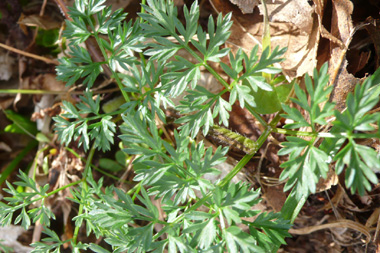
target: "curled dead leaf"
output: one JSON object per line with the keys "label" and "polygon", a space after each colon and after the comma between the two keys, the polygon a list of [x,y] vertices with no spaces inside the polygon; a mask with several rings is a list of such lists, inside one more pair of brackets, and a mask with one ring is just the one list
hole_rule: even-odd
{"label": "curled dead leaf", "polygon": [[230,2],[238,6],[242,12],[242,13],[246,14],[248,13],[252,13],[254,8],[258,5],[259,1],[260,0],[230,0]]}

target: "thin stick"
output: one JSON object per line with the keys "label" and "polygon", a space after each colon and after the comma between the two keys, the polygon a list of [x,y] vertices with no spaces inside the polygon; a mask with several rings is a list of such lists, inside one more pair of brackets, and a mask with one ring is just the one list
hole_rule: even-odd
{"label": "thin stick", "polygon": [[40,16],[42,17],[44,14],[47,2],[47,0],[44,0],[42,5],[41,8],[39,15]]}
{"label": "thin stick", "polygon": [[340,219],[342,220],[337,220],[337,222],[330,223],[321,225],[311,226],[303,228],[295,229],[291,229],[290,228],[289,233],[297,235],[301,235],[313,233],[313,232],[324,229],[339,228],[349,228],[357,231],[365,235],[366,237],[366,244],[370,243],[371,238],[371,234],[369,233],[369,229],[361,224],[360,223],[345,219]]}
{"label": "thin stick", "polygon": [[5,49],[16,53],[22,55],[32,58],[42,61],[43,61],[49,64],[59,65],[59,62],[55,60],[54,60],[44,57],[34,54],[23,51],[16,48],[11,47],[6,45],[2,43],[0,43],[0,47],[1,47]]}
{"label": "thin stick", "polygon": [[62,0],[55,0],[55,1],[57,5],[60,9],[62,14],[64,15],[67,20],[72,21],[72,19],[68,14],[68,10],[65,4]]}
{"label": "thin stick", "polygon": [[[20,93],[21,94],[40,94],[44,95],[49,94],[55,95],[74,94],[79,95],[84,94],[84,91],[53,91],[39,90],[35,90],[15,89],[0,89],[0,94],[7,94],[16,95]],[[100,94],[109,93],[117,91],[119,91],[119,88],[112,88],[110,89],[100,90],[96,90],[92,91],[94,95],[95,94]]]}

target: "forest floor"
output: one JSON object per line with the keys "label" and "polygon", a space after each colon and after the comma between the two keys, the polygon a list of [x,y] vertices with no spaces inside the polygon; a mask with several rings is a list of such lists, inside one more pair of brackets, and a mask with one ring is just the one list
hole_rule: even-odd
{"label": "forest floor", "polygon": [[[57,2],[72,6],[73,0],[50,1],[38,0],[1,0],[0,5],[0,90],[11,91],[6,93],[0,91],[0,166],[2,189],[5,181],[14,182],[17,178],[18,170],[28,171],[31,167],[37,168],[39,181],[53,186],[60,180],[62,172],[56,164],[68,156],[69,162],[65,170],[72,178],[79,177],[84,164],[74,159],[73,155],[67,152],[54,137],[47,148],[41,141],[42,136],[54,134],[51,118],[60,113],[60,104],[62,100],[76,101],[76,93],[69,93],[64,83],[56,80],[56,68],[59,58],[64,55],[65,41],[62,37],[65,18]],[[288,48],[281,66],[284,74],[289,80],[300,79],[307,73],[312,75],[314,68],[320,68],[324,62],[329,62],[329,73],[335,88],[332,99],[338,108],[343,109],[347,94],[379,67],[380,59],[380,25],[380,3],[375,1],[323,0],[289,0],[267,1],[272,47],[279,46]],[[352,194],[344,187],[344,177],[333,175],[318,186],[317,193],[310,196],[295,221],[295,225],[290,231],[292,237],[286,239],[287,244],[282,247],[279,252],[375,252],[380,252],[378,231],[380,219],[380,185],[373,185],[372,191],[363,196]],[[264,26],[262,5],[254,0],[204,0],[200,2],[201,22],[207,23],[208,15],[233,12],[232,33],[225,46],[231,47],[233,51],[239,48],[249,50],[261,43]],[[287,158],[276,155],[280,148],[278,143],[285,140],[283,135],[275,134],[272,142],[267,142],[247,166],[241,177],[252,184],[254,188],[261,186],[264,200],[260,205],[263,210],[280,211],[287,196],[282,184],[277,183],[281,170],[280,165]],[[246,111],[237,106],[230,113],[230,129],[254,140],[258,138],[260,130]],[[10,240],[16,252],[27,252],[34,237],[42,233],[31,228],[26,232],[15,226],[12,231],[0,229],[0,234],[16,234]],[[68,218],[75,209],[65,205],[66,201],[55,209],[57,231],[64,231],[59,235],[69,239],[73,232],[73,222]],[[139,0],[107,0],[114,10],[120,8],[129,13],[128,19],[135,19],[140,9]],[[18,120],[32,126],[33,136],[8,131],[6,127]],[[105,77],[102,83],[110,92],[103,94],[105,100],[110,100],[117,96],[114,83]],[[115,176],[132,181],[133,171],[108,172]],[[95,153],[94,163],[98,165],[101,158],[114,157],[116,151],[112,150],[106,154]],[[228,153],[231,160],[238,160],[242,155],[239,150],[232,150]],[[379,140],[369,140],[368,146],[379,150]],[[180,10],[184,4],[190,5],[192,1],[174,0]],[[205,81],[209,90],[220,89]],[[116,179],[108,178],[106,184],[118,183]],[[31,144],[39,132],[38,139],[39,143]],[[84,155],[84,150],[76,149],[79,154]],[[208,140],[217,146],[217,140]],[[7,196],[2,190],[0,196]],[[266,115],[269,120],[274,115]],[[334,228],[328,224],[336,224]]]}

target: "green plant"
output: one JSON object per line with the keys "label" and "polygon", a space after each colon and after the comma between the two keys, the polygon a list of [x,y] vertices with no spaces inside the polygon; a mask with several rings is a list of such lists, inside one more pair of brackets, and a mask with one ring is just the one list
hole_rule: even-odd
{"label": "green plant", "polygon": [[[275,89],[274,85],[281,81],[280,69],[274,68],[273,64],[280,62],[285,49],[264,49],[259,58],[257,46],[248,54],[239,49],[234,55],[229,48],[221,48],[230,35],[231,14],[217,17],[216,22],[210,17],[206,31],[198,24],[199,12],[197,1],[189,8],[184,7],[185,25],[177,17],[177,10],[171,1],[148,0],[148,5],[143,5],[144,12],[140,13],[141,21],[124,23],[125,15],[121,10],[112,13],[110,8],[103,5],[105,0],[77,0],[70,13],[73,20],[68,22],[65,35],[70,42],[70,57],[61,59],[57,71],[59,79],[71,86],[80,79],[87,88],[77,105],[63,100],[63,113],[55,118],[55,129],[62,144],[67,145],[75,141],[89,153],[82,179],[48,193],[48,186],[40,186],[20,170],[20,181],[14,184],[29,188],[29,192],[18,192],[9,182],[7,191],[11,196],[4,199],[9,202],[0,206],[1,225],[11,224],[15,211],[20,213],[13,222],[26,228],[38,221],[45,226],[46,239],[34,244],[36,252],[58,252],[61,245],[69,241],[75,253],[88,248],[96,252],[109,252],[100,246],[77,241],[79,228],[85,224],[87,234],[93,233],[98,237],[104,237],[114,252],[162,252],[166,249],[170,252],[224,252],[273,252],[282,244],[294,219],[310,194],[315,192],[318,180],[326,175],[330,164],[335,163],[335,171],[339,174],[345,170],[347,187],[361,194],[370,189],[370,182],[378,183],[375,172],[380,170],[379,155],[371,148],[358,144],[357,138],[379,138],[380,133],[374,125],[379,125],[379,113],[367,113],[378,103],[380,69],[347,97],[347,109],[343,113],[333,110],[334,104],[327,101],[332,88],[328,86],[327,64],[314,72],[313,79],[307,75],[305,79],[308,96],[296,83],[294,87],[296,98],[290,99],[302,108],[304,114],[284,102],[290,89]],[[254,211],[253,206],[260,202],[260,191],[251,189],[246,183],[234,183],[230,180],[238,173],[260,148],[271,132],[279,132],[289,135],[279,154],[289,156],[289,160],[281,165],[284,169],[279,180],[286,180],[285,189],[291,191],[282,211],[278,213]],[[121,130],[122,151],[129,155],[134,155],[135,187],[126,193],[114,186],[103,187],[103,180],[95,181],[91,172],[91,163],[95,150],[107,151],[113,146],[117,129]],[[73,238],[63,242],[55,232],[47,227],[55,216],[43,202],[50,196],[71,186],[72,200],[79,205]],[[194,139],[200,133],[206,135],[211,129],[241,144],[247,153],[226,177],[216,182],[205,179],[204,174],[219,174],[215,166],[225,161],[228,148],[219,147],[215,151]],[[231,107],[237,100],[261,122],[266,130],[256,142],[230,132],[222,126],[215,126],[214,120],[227,127]],[[116,110],[102,111],[100,96],[93,97],[91,90],[98,75],[103,72],[105,66],[109,69],[126,102]],[[157,122],[166,123],[165,109],[171,106],[183,116],[175,121],[181,126],[174,131],[174,140],[170,141],[162,135]],[[282,104],[283,111],[279,111],[269,124],[257,112],[274,110],[267,102],[254,100],[258,92],[271,92]],[[212,74],[225,88],[215,95],[197,84],[202,67]],[[90,37],[94,37],[104,57],[103,62],[93,62],[89,53],[79,45]],[[229,84],[209,63],[217,62],[231,79]],[[274,128],[282,117],[294,121],[281,129]],[[152,198],[160,198],[165,215],[161,216],[158,209],[152,202]],[[177,55],[178,50],[184,50],[195,59],[196,63]],[[178,106],[170,100],[186,91],[188,92]],[[328,125],[326,119],[332,119],[332,126],[328,133],[321,132],[321,127]],[[28,211],[28,205],[38,201],[40,206]],[[147,56],[140,64],[134,53]],[[229,64],[221,62],[222,57],[229,55]],[[119,66],[130,74],[117,73]],[[222,95],[230,91],[229,99],[225,100]],[[309,132],[300,131],[300,127],[309,127]],[[114,119],[121,115],[121,125]],[[148,39],[155,42],[142,43]],[[252,222],[246,218],[256,217]]]}

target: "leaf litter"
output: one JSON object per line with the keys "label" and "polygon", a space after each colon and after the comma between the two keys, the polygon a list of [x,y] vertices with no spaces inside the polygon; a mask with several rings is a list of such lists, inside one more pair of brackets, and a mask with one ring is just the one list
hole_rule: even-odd
{"label": "leaf litter", "polygon": [[[343,112],[346,95],[353,90],[355,85],[379,67],[380,57],[380,5],[375,1],[319,0],[296,0],[292,1],[277,0],[267,1],[268,15],[272,48],[278,45],[289,48],[284,56],[286,60],[280,65],[288,79],[300,78],[307,73],[312,74],[313,69],[328,61],[331,84],[335,88],[329,100],[337,102],[336,107]],[[310,197],[295,222],[295,227],[290,231],[294,237],[287,239],[288,245],[283,247],[279,252],[361,252],[365,246],[369,253],[379,248],[379,198],[380,188],[376,187],[364,197],[348,194],[342,186],[344,181],[331,172],[331,177],[321,182],[318,188],[320,192]],[[0,63],[5,65],[1,68],[0,89],[8,88],[10,83],[19,82],[19,89],[37,89],[47,91],[65,91],[64,85],[55,80],[54,64],[56,59],[53,53],[46,49],[41,50],[35,43],[35,26],[45,29],[60,29],[60,10],[52,2],[48,7],[53,12],[46,12],[38,1],[31,1],[37,4],[24,6],[13,4],[7,9],[0,2],[0,10],[3,15],[0,21],[0,43],[7,46],[0,57]],[[207,14],[232,12],[234,22],[231,35],[226,45],[235,51],[239,48],[249,51],[256,45],[261,46],[264,26],[263,17],[263,6],[261,1],[247,0],[212,0],[202,1],[201,10]],[[282,192],[282,185],[275,180],[280,174],[279,164],[286,160],[276,154],[279,149],[278,143],[284,140],[281,134],[274,134],[273,139],[264,145],[265,149],[246,166],[246,179],[251,182],[255,188],[262,187],[266,206],[261,208],[279,210],[285,200],[286,194]],[[40,146],[38,151],[46,157],[49,169],[47,173],[41,171],[44,160],[38,162],[42,180],[51,182],[52,189],[76,179],[77,173],[83,169],[83,164],[77,158],[58,146],[46,151]],[[19,95],[15,97],[1,94],[0,99],[2,109],[12,108],[22,114],[31,116],[34,111],[38,114],[38,120],[51,118],[56,113],[53,109],[59,102],[59,97],[52,95]],[[253,117],[239,106],[234,106],[231,112],[230,123],[231,129],[255,141],[263,130]],[[61,224],[67,228],[64,236],[70,239],[70,213],[73,208],[65,203],[64,196],[56,196],[52,203],[61,207],[60,212],[55,208],[56,215],[60,215]],[[20,138],[13,139],[1,133],[0,138],[2,149],[11,159],[20,149],[19,144],[15,145],[14,141]],[[122,7],[126,10],[132,10],[138,1],[120,1],[115,0],[106,2]],[[215,84],[215,80],[202,73],[207,89],[221,90]],[[53,143],[54,139],[48,119],[40,127]],[[25,156],[23,164],[34,161],[34,156]],[[98,52],[88,46],[93,58],[99,58]],[[242,154],[229,152],[230,157],[239,160]],[[40,14],[44,13],[53,21],[48,23]],[[370,146],[379,148],[379,140],[374,140]],[[10,159],[0,163],[2,171]],[[42,104],[43,96],[53,97]],[[111,93],[104,96],[105,101],[114,95]],[[28,142],[23,135],[21,144]],[[14,59],[18,61],[16,74]],[[189,3],[178,1],[178,6]],[[72,95],[70,99],[75,101],[77,95]],[[168,132],[172,135],[172,129],[167,127]],[[1,123],[1,128],[5,127],[6,123]],[[15,180],[13,175],[8,181]],[[14,20],[24,15],[23,19]],[[273,115],[266,115],[269,120]]]}

